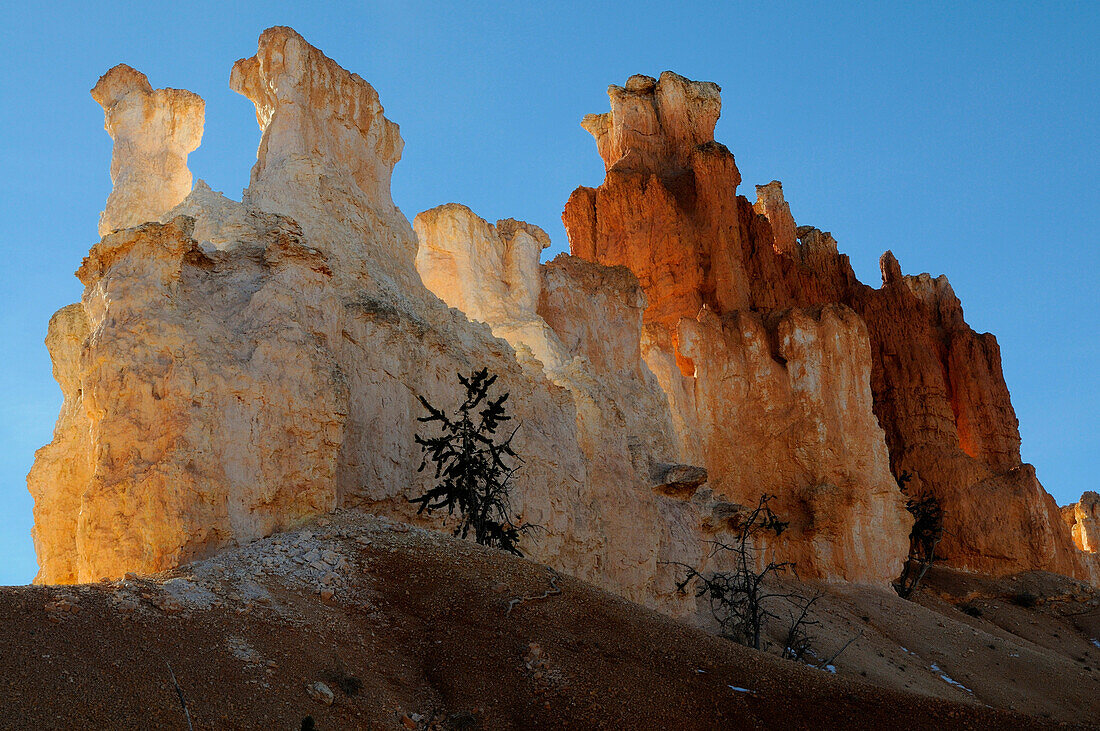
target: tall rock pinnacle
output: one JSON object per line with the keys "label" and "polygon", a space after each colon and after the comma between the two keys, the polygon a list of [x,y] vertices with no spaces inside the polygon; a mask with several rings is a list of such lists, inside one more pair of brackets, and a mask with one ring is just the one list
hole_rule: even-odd
{"label": "tall rock pinnacle", "polygon": [[191,191],[192,177],[187,165],[187,156],[199,146],[203,132],[205,104],[199,96],[189,91],[174,89],[153,90],[145,75],[124,64],[119,64],[102,76],[91,91],[92,97],[104,108],[105,128],[114,141],[111,169],[113,188],[99,222],[99,235],[155,220],[182,201]]}

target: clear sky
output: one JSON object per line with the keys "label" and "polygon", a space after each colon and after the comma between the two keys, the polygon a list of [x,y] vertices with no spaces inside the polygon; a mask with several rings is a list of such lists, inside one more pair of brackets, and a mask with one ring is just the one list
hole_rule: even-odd
{"label": "clear sky", "polygon": [[488,221],[509,216],[537,223],[552,236],[551,255],[568,248],[559,214],[577,185],[598,185],[604,173],[592,139],[578,125],[584,113],[607,111],[606,87],[638,72],[655,76],[666,69],[723,86],[723,111],[715,136],[733,151],[745,181],[740,192],[754,199],[753,185],[780,178],[797,222],[831,231],[863,280],[878,286],[877,257],[892,248],[906,273],[947,273],[974,329],[996,333],[1023,438],[1023,454],[1061,505],[1095,488],[1100,441],[1098,229],[1100,222],[1100,66],[1100,3],[788,3],[755,1],[751,3],[429,3],[425,2],[313,3],[5,3],[0,12],[0,140],[1,297],[6,354],[0,365],[0,584],[28,583],[37,569],[30,537],[32,503],[24,482],[36,449],[50,441],[61,398],[43,342],[50,315],[82,294],[73,273],[96,238],[97,217],[109,192],[110,139],[102,129],[102,111],[87,92],[105,70],[122,61],[146,73],[154,86],[192,89],[207,101],[205,139],[189,161],[194,176],[239,200],[260,140],[252,104],[227,88],[231,63],[255,53],[258,34],[269,25],[290,25],[346,68],[372,82],[407,143],[393,180],[394,199],[407,216],[448,201],[463,202]]}

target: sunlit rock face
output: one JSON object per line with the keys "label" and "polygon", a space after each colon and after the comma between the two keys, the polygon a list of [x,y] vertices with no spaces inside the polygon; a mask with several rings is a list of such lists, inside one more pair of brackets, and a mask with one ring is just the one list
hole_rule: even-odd
{"label": "sunlit rock face", "polygon": [[[27,482],[34,497],[40,582],[87,581],[161,569],[284,529],[342,505],[416,520],[407,497],[421,494],[432,477],[418,471],[419,395],[446,409],[460,401],[456,374],[486,367],[493,372],[519,427],[513,445],[523,459],[512,504],[517,515],[546,529],[522,546],[530,557],[676,615],[691,611],[694,602],[677,594],[665,560],[700,560],[699,508],[688,503],[705,481],[705,473],[674,463],[666,403],[640,361],[638,344],[644,297],[630,272],[579,261],[539,266],[547,236],[535,226],[509,220],[491,226],[464,209],[418,218],[425,240],[435,237],[437,257],[421,269],[449,303],[427,290],[416,269],[416,236],[389,196],[389,175],[402,147],[396,126],[384,118],[373,89],[288,30],[278,27],[262,34],[257,55],[234,66],[233,85],[255,100],[263,135],[251,186],[237,203],[201,182],[172,210],[156,210],[95,244],[77,273],[85,288],[82,300],[55,315],[47,338],[65,400],[52,443],[41,450]],[[458,279],[450,292],[431,279],[432,266]],[[654,490],[655,485],[685,493],[673,499]]]}
{"label": "sunlit rock face", "polygon": [[99,221],[99,235],[103,235],[155,219],[182,201],[191,190],[192,178],[186,163],[188,154],[198,147],[202,137],[205,107],[202,99],[192,92],[175,89],[153,89],[145,75],[124,64],[119,64],[103,75],[91,91],[92,97],[104,108],[105,128],[114,141],[111,169],[113,188]]}
{"label": "sunlit rock face", "polygon": [[800,574],[860,581],[891,578],[897,569],[898,545],[907,537],[910,522],[900,504],[901,498],[891,474],[884,435],[872,411],[870,350],[865,328],[859,316],[843,305],[827,305],[819,308],[773,311],[765,315],[743,310],[720,316],[706,308],[695,320],[684,318],[680,324],[680,347],[695,365],[696,409],[711,486],[715,492],[747,503],[763,492],[778,496],[777,509],[790,524],[791,539],[783,544],[785,558],[798,562]]}
{"label": "sunlit rock face", "polygon": [[778,182],[762,188],[756,209],[734,191],[741,180],[731,154],[712,139],[719,108],[718,87],[669,74],[612,87],[612,113],[586,119],[607,165],[605,184],[573,193],[564,215],[575,255],[539,264],[548,236],[536,226],[507,218],[492,225],[454,203],[417,215],[414,229],[392,202],[389,177],[404,144],[371,87],[285,27],[263,32],[255,55],[234,65],[230,84],[254,102],[262,137],[250,184],[240,203],[191,180],[184,161],[201,133],[201,101],[186,92],[155,91],[127,66],[114,69],[95,87],[116,146],[103,236],[79,267],[83,299],[55,314],[46,337],[64,400],[52,443],[39,450],[27,482],[34,499],[39,582],[88,581],[162,569],[273,533],[341,505],[445,527],[443,518],[416,517],[407,498],[424,492],[432,476],[419,471],[420,396],[445,409],[460,401],[456,375],[484,367],[496,374],[518,428],[513,445],[524,460],[515,480],[514,512],[545,529],[522,546],[531,558],[673,615],[691,613],[695,601],[675,592],[673,561],[706,568],[709,539],[726,537],[746,505],[768,490],[791,526],[780,545],[803,575],[884,584],[899,573],[909,524],[890,470],[940,494],[948,511],[950,559],[957,565],[992,570],[1033,567],[1083,572],[1066,524],[1018,454],[1019,441],[993,338],[970,332],[946,280],[906,277],[888,256],[880,291],[859,284],[829,233],[795,225]]}
{"label": "sunlit rock face", "polygon": [[576,439],[576,411],[570,394],[518,361],[510,345],[445,305],[422,285],[414,267],[415,241],[411,227],[388,198],[389,172],[402,146],[395,126],[383,118],[372,89],[285,28],[263,34],[256,58],[236,65],[233,83],[258,98],[264,134],[253,183],[240,204],[200,183],[173,211],[153,211],[151,220],[107,236],[93,247],[78,274],[85,287],[82,302],[59,313],[50,332],[50,346],[66,399],[53,442],[42,450],[27,481],[34,497],[41,581],[88,581],[132,571],[154,571],[258,537],[343,505],[412,517],[407,497],[422,492],[429,477],[418,471],[418,394],[445,408],[458,402],[456,374],[484,366],[497,373],[518,421],[532,426],[517,433],[515,446],[526,458],[517,485],[516,509],[547,528],[530,555],[563,568],[589,562],[590,549],[599,543],[599,528],[573,523],[586,496],[587,464]]}
{"label": "sunlit rock face", "polygon": [[[864,525],[871,519],[885,526],[873,534],[859,533],[864,547],[846,546],[839,554],[868,556],[903,553],[898,501],[880,461],[855,455],[880,455],[883,433],[893,475],[912,474],[912,487],[938,495],[945,508],[946,536],[939,551],[956,567],[1003,573],[1036,568],[1087,578],[1087,573],[1052,500],[1020,458],[1017,422],[1001,372],[999,351],[994,336],[977,334],[964,323],[961,307],[945,278],[903,276],[892,254],[883,256],[883,286],[876,290],[859,283],[831,235],[809,226],[796,226],[778,180],[758,188],[755,206],[735,192],[741,178],[730,152],[701,132],[713,129],[717,101],[708,88],[666,73],[654,85],[633,76],[626,87],[610,87],[611,114],[586,117],[582,125],[594,134],[607,171],[600,187],[576,189],[562,214],[574,254],[600,263],[626,265],[636,273],[649,300],[643,343],[644,357],[668,396],[682,459],[707,464],[715,490],[762,492],[769,479],[722,480],[723,445],[751,444],[772,455],[773,473],[792,475],[779,492],[798,523]],[[824,305],[843,304],[862,319],[863,341],[852,325],[843,337],[817,338],[824,348],[817,356],[838,378],[824,385],[816,401],[806,398],[781,434],[774,425],[789,399],[759,395],[785,383],[792,393],[813,391],[799,382],[821,383],[783,353],[782,322],[809,324]],[[843,499],[805,500],[799,496],[822,485],[852,487],[827,492]],[[832,431],[819,428],[841,402],[852,408]],[[750,343],[767,340],[772,359],[743,357]],[[798,434],[834,434],[808,442],[821,452],[809,459]],[[870,352],[870,403],[856,393],[867,378],[863,354]],[[843,573],[823,552],[818,560],[822,574]],[[876,416],[882,431],[869,428]],[[748,457],[728,459],[731,467]]]}
{"label": "sunlit rock face", "polygon": [[229,86],[253,102],[262,137],[243,204],[292,217],[329,257],[335,275],[340,279],[365,277],[409,293],[417,292],[413,262],[417,248],[408,222],[391,200],[390,185],[392,169],[400,159],[404,144],[397,124],[386,118],[376,90],[358,75],[345,70],[289,27],[272,27],[261,35],[256,55],[234,63]]}
{"label": "sunlit rock face", "polygon": [[785,200],[781,182],[774,180],[763,186],[756,186],[757,200],[753,207],[755,212],[766,217],[772,228],[774,247],[777,253],[781,253],[793,258],[799,258],[799,245],[797,229],[789,206]]}
{"label": "sunlit rock face", "polygon": [[1078,502],[1062,508],[1062,513],[1066,522],[1071,528],[1071,534],[1075,545],[1079,550],[1090,553],[1100,553],[1100,494],[1094,491],[1085,491]]}
{"label": "sunlit rock face", "polygon": [[554,369],[566,364],[568,356],[547,324],[536,312],[540,289],[539,261],[541,252],[549,243],[548,235],[536,226],[512,220],[499,221],[495,227],[477,216],[465,206],[452,203],[422,212],[413,219],[419,243],[415,266],[424,284],[448,305],[462,311],[469,319],[488,324],[495,335],[537,358],[544,368]]}
{"label": "sunlit rock face", "polygon": [[1094,491],[1085,491],[1078,502],[1061,508],[1062,517],[1069,528],[1075,546],[1081,552],[1080,557],[1090,574],[1093,585],[1100,585],[1100,494]]}
{"label": "sunlit rock face", "polygon": [[564,567],[575,574],[596,579],[627,597],[678,615],[691,611],[692,600],[675,592],[675,577],[668,562],[700,563],[708,536],[701,533],[701,506],[689,500],[707,478],[701,469],[693,486],[675,500],[657,488],[665,483],[675,455],[669,411],[659,386],[641,359],[640,342],[645,297],[634,275],[624,267],[608,267],[564,255],[545,265],[539,263],[540,253],[550,242],[543,230],[511,218],[491,225],[463,205],[447,204],[416,215],[414,222],[420,245],[416,264],[423,281],[449,305],[490,326],[494,334],[510,343],[521,361],[529,363],[572,396],[576,411],[576,438],[587,462],[587,483],[576,523],[595,527],[599,534],[583,564]]}
{"label": "sunlit rock face", "polygon": [[[719,109],[718,87],[666,73],[658,81],[636,75],[623,87],[610,87],[611,114],[586,117],[583,124],[594,136],[608,172],[600,188],[576,190],[563,215],[574,254],[607,264],[625,265],[636,273],[647,295],[645,359],[667,394],[676,427],[681,461],[705,464],[714,494],[735,503],[752,504],[765,492],[779,496],[776,506],[796,527],[784,545],[803,575],[885,583],[899,573],[908,533],[903,501],[891,476],[885,443],[871,408],[869,347],[863,322],[846,308],[777,312],[765,319],[749,311],[753,292],[741,245],[757,231],[774,257],[773,247],[795,251],[793,218],[786,225],[790,240],[775,245],[770,230],[734,192],[741,178],[729,150],[712,140]],[[790,216],[777,183],[762,205]]]}
{"label": "sunlit rock face", "polygon": [[88,415],[85,410],[82,389],[81,351],[88,334],[88,320],[80,303],[61,308],[49,321],[46,343],[53,365],[53,375],[61,388],[63,399],[52,442],[38,450],[27,481],[35,501],[33,539],[41,570],[36,580],[42,583],[75,583],[78,577],[78,562],[74,550],[77,522],[81,507],[81,488],[90,481],[92,461]]}

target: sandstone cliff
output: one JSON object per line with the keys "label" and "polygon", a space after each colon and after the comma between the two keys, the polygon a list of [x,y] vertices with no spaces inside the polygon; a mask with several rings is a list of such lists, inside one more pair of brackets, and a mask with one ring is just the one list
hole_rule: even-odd
{"label": "sandstone cliff", "polygon": [[1082,552],[1081,557],[1093,585],[1100,585],[1100,495],[1094,491],[1085,491],[1078,502],[1061,508],[1062,517],[1069,528],[1074,545]]}
{"label": "sandstone cliff", "polygon": [[[600,187],[576,189],[562,214],[574,254],[601,263],[626,265],[636,273],[648,297],[646,359],[669,395],[682,453],[695,451],[695,444],[711,442],[707,463],[714,484],[735,494],[757,488],[744,478],[723,482],[721,462],[728,460],[731,472],[751,459],[741,451],[769,455],[767,474],[784,477],[774,489],[788,496],[789,509],[804,505],[806,522],[817,512],[836,520],[836,506],[819,510],[801,494],[825,484],[846,504],[844,484],[863,484],[854,494],[871,503],[850,509],[849,526],[876,520],[885,551],[901,530],[889,474],[913,473],[916,487],[936,494],[944,504],[947,532],[940,551],[956,567],[1001,573],[1036,567],[1082,577],[1088,575],[1051,498],[1020,459],[1017,423],[1003,378],[996,338],[971,331],[946,278],[907,277],[889,252],[882,258],[883,284],[877,291],[858,282],[831,235],[809,226],[797,227],[778,181],[758,187],[755,206],[735,192],[741,179],[732,155],[711,137],[717,115],[717,88],[666,72],[659,80],[638,76],[610,89],[611,113],[584,117],[583,126],[593,134],[607,171]],[[844,338],[808,336],[825,344],[815,359],[829,365],[832,381],[792,360],[784,348],[782,318],[810,323],[823,305],[829,312],[855,312]],[[776,382],[797,393],[802,377],[822,390],[803,405],[800,419],[774,419],[789,397],[773,395]],[[883,463],[880,424],[889,450],[889,469]],[[852,453],[830,448],[829,432]],[[871,399],[861,391],[869,374]],[[785,448],[775,446],[776,436],[788,441]]]}
{"label": "sandstone cliff", "polygon": [[110,70],[94,89],[116,146],[102,236],[77,271],[85,293],[51,320],[47,342],[64,399],[52,443],[40,449],[30,475],[41,583],[67,583],[159,570],[276,532],[342,506],[414,519],[407,499],[425,488],[417,443],[418,395],[447,408],[457,400],[455,373],[486,367],[498,375],[520,429],[513,444],[524,460],[516,482],[515,510],[546,530],[524,547],[530,557],[673,615],[691,614],[695,600],[676,594],[670,562],[707,566],[708,540],[722,536],[761,492],[775,493],[793,529],[776,545],[806,576],[884,585],[900,572],[909,522],[892,474],[909,471],[943,498],[952,518],[951,558],[957,565],[988,570],[1039,567],[1080,575],[1084,569],[1056,508],[1019,457],[1019,441],[993,338],[970,332],[946,280],[903,276],[892,257],[884,257],[884,285],[877,291],[858,283],[829,233],[796,225],[777,181],[760,188],[756,208],[735,193],[741,179],[731,154],[712,138],[721,103],[717,86],[675,76],[637,77],[611,90],[612,113],[584,118],[607,165],[605,184],[573,193],[564,213],[574,255],[539,264],[549,238],[537,226],[509,219],[490,224],[456,203],[425,211],[410,225],[390,195],[390,176],[404,146],[397,125],[386,118],[375,90],[286,27],[263,32],[256,55],[234,64],[230,84],[254,103],[262,137],[248,188],[238,203],[192,180],[185,161],[201,135],[203,103],[189,91],[153,90],[144,76],[126,66]]}
{"label": "sandstone cliff", "polygon": [[[418,238],[389,195],[389,176],[403,146],[396,126],[385,118],[374,90],[285,27],[263,33],[256,56],[235,64],[231,84],[254,100],[263,134],[249,189],[238,203],[198,182],[183,201],[168,200],[134,215],[143,220],[102,237],[79,268],[85,295],[53,318],[48,341],[65,400],[53,442],[41,450],[27,482],[36,501],[35,537],[40,559],[39,582],[71,582],[159,570],[276,532],[342,505],[413,518],[407,498],[423,491],[427,477],[417,472],[418,394],[446,407],[457,399],[455,374],[484,366],[496,373],[521,428],[513,444],[524,459],[513,504],[520,516],[546,529],[526,549],[531,557],[676,615],[693,611],[693,601],[676,594],[665,559],[699,563],[705,547],[701,515],[715,506],[695,495],[706,473],[675,462],[667,404],[639,358],[644,296],[630,271],[567,259],[542,268],[538,260],[547,238],[538,228],[512,220],[491,226],[460,206],[421,215],[421,271],[445,299],[470,313],[450,308],[423,285],[416,268]],[[116,154],[120,180],[141,182],[144,160]],[[437,284],[458,275],[452,292]]]}
{"label": "sandstone cliff", "polygon": [[[264,133],[249,190],[240,204],[199,184],[180,205],[147,213],[153,221],[103,237],[77,272],[85,286],[82,302],[55,317],[49,339],[66,400],[54,441],[40,452],[28,484],[35,498],[41,581],[84,581],[163,568],[271,533],[339,505],[372,506],[399,514],[410,512],[404,498],[423,484],[415,435],[419,393],[442,405],[454,400],[454,373],[485,364],[499,374],[520,420],[535,426],[516,437],[526,460],[519,507],[550,530],[537,556],[566,566],[597,539],[572,525],[587,469],[574,433],[574,407],[566,392],[524,370],[507,344],[444,305],[421,285],[413,265],[416,246],[412,229],[388,196],[388,178],[402,146],[395,125],[384,119],[374,90],[284,27],[264,32],[256,57],[234,66],[233,84],[255,96]],[[143,173],[123,168],[122,179]]]}

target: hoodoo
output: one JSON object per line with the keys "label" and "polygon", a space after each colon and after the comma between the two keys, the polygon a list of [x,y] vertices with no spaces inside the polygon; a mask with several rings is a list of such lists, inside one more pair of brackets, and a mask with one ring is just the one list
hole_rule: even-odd
{"label": "hoodoo", "polygon": [[[945,536],[939,551],[951,566],[997,574],[1036,568],[1088,579],[1090,557],[1076,550],[1051,498],[1021,458],[1018,426],[1003,377],[996,338],[970,330],[946,277],[904,276],[892,253],[883,254],[881,289],[861,285],[831,235],[809,226],[796,227],[778,180],[758,188],[755,206],[735,191],[741,179],[731,153],[711,137],[717,116],[718,88],[667,72],[657,80],[639,75],[609,89],[611,113],[584,117],[607,170],[599,188],[577,188],[562,214],[574,255],[602,263],[627,265],[635,272],[647,296],[645,358],[669,396],[680,449],[707,463],[713,487],[739,500],[763,485],[786,497],[788,510],[806,509],[800,519],[813,545],[836,546],[835,538],[815,539],[818,524],[844,525],[841,535],[871,524],[884,543],[870,555],[881,555],[902,530],[892,476],[911,475],[911,489],[937,495],[945,512]],[[792,393],[815,394],[794,417],[774,383],[787,383]],[[816,349],[818,365],[808,367],[796,359]],[[882,431],[889,451],[889,470],[880,446]],[[749,462],[756,453],[769,455],[762,465]],[[810,435],[817,455],[798,434]]]}
{"label": "hoodoo", "polygon": [[745,507],[767,492],[791,528],[771,546],[808,578],[886,586],[901,572],[911,521],[895,478],[905,473],[941,499],[948,522],[942,552],[953,566],[996,573],[1039,567],[1095,581],[1095,509],[1083,501],[1065,520],[1019,455],[1019,437],[994,338],[971,331],[945,278],[907,277],[887,252],[879,290],[860,284],[829,233],[796,224],[778,181],[759,187],[755,206],[736,193],[741,178],[731,152],[713,139],[721,89],[667,72],[610,87],[611,112],[583,118],[607,169],[601,186],[575,190],[563,212],[572,254],[539,263],[550,238],[538,226],[508,218],[493,225],[455,202],[424,211],[410,224],[391,199],[390,176],[404,149],[398,126],[386,117],[376,90],[286,27],[263,32],[256,54],[233,65],[230,86],[253,101],[262,137],[249,186],[238,203],[192,180],[185,161],[202,136],[203,101],[187,91],[153,89],[143,74],[123,65],[109,71],[94,88],[115,146],[101,236],[78,270],[84,296],[52,317],[47,342],[64,399],[52,442],[38,452],[27,482],[34,497],[39,583],[69,583],[161,570],[290,528],[338,508],[360,509],[443,529],[443,518],[416,517],[407,499],[426,485],[416,441],[419,396],[447,408],[458,398],[453,375],[484,367],[496,374],[519,428],[512,445],[524,461],[516,477],[514,509],[542,530],[523,546],[528,557],[675,616],[696,613],[695,597],[676,592],[676,564],[720,568],[707,542],[729,535]]}

